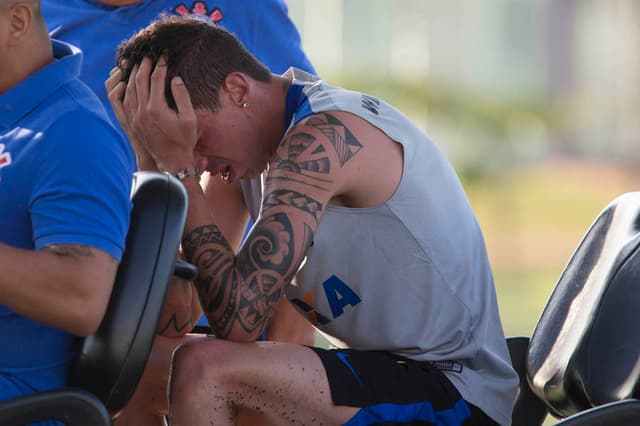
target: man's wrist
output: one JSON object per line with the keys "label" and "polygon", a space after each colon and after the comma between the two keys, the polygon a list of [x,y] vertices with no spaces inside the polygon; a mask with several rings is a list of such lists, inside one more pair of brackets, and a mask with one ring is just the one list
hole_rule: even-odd
{"label": "man's wrist", "polygon": [[188,167],[177,171],[177,172],[171,174],[179,180],[182,181],[189,178],[193,178],[197,181],[199,182],[201,173],[198,169],[197,167],[193,166],[192,167]]}

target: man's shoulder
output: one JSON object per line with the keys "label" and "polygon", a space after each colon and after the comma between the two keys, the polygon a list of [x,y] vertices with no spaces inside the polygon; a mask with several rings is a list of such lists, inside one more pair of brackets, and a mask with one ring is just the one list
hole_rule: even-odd
{"label": "man's shoulder", "polygon": [[95,116],[97,120],[105,122],[110,125],[112,123],[109,119],[104,106],[94,92],[82,81],[78,78],[73,78],[63,86],[62,85],[61,101],[65,102],[69,102],[72,110],[79,114],[87,114]]}
{"label": "man's shoulder", "polygon": [[38,110],[33,114],[33,119],[39,122],[37,126],[41,131],[47,131],[51,132],[60,131],[71,137],[77,132],[87,132],[86,137],[95,137],[96,132],[105,133],[111,135],[115,138],[119,136],[108,118],[102,105],[95,95],[83,83],[76,79],[73,79],[61,87],[39,106]]}
{"label": "man's shoulder", "polygon": [[135,158],[131,147],[110,121],[102,105],[95,95],[79,80],[75,79],[61,87],[50,102],[38,115],[43,121],[40,126],[44,135],[42,148],[48,145],[57,152],[63,154],[67,154],[82,152],[85,159],[94,158],[104,161],[117,158],[127,164],[127,168],[134,167],[135,163]]}

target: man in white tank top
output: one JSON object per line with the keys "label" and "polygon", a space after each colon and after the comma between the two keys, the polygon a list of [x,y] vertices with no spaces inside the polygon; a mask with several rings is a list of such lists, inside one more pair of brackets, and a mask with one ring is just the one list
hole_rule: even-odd
{"label": "man in white tank top", "polygon": [[[194,21],[167,18],[146,28],[119,48],[117,69],[107,83],[110,99],[122,125],[137,143],[136,152],[182,181],[189,195],[189,210],[183,238],[184,257],[199,268],[196,286],[206,315],[217,338],[183,345],[175,354],[170,394],[170,420],[173,425],[233,424],[249,418],[264,424],[401,424],[478,425],[509,424],[518,381],[510,361],[498,313],[494,286],[482,234],[455,172],[436,146],[399,111],[375,97],[330,86],[318,79],[294,69],[281,76],[272,75],[225,30]],[[225,239],[226,226],[210,214],[210,202],[198,183],[202,171],[243,188],[245,206],[257,222],[236,254]],[[337,345],[335,350],[256,341],[281,298],[286,296],[305,317]]]}

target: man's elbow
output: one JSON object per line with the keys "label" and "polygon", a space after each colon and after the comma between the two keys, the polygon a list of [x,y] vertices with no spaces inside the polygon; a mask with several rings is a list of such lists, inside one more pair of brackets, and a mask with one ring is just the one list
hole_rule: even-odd
{"label": "man's elbow", "polygon": [[110,280],[97,280],[89,284],[89,282],[82,286],[82,290],[77,293],[72,307],[69,311],[70,322],[68,331],[73,334],[80,337],[85,337],[96,332],[101,324],[107,309],[113,284]]}
{"label": "man's elbow", "polygon": [[79,337],[85,337],[94,333],[97,331],[104,317],[106,310],[106,306],[103,308],[101,303],[97,303],[93,301],[86,301],[83,305],[77,309],[73,310],[72,315],[69,319],[70,324],[67,331]]}
{"label": "man's elbow", "polygon": [[69,326],[67,329],[67,331],[76,336],[81,337],[86,337],[93,334],[97,331],[101,321],[95,321],[92,317],[91,319],[85,318],[83,319],[79,318],[74,320],[74,324]]}

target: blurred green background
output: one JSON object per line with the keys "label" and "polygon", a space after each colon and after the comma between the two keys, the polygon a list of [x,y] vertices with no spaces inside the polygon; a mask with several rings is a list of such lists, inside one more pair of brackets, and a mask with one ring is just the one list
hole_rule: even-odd
{"label": "blurred green background", "polygon": [[506,335],[530,335],[550,293],[577,244],[599,212],[620,193],[637,190],[640,177],[640,2],[634,0],[329,0],[288,0],[289,11],[301,33],[304,48],[322,77],[333,83],[379,96],[403,110],[422,127],[447,154],[458,171],[484,231],[495,278],[503,324]]}

